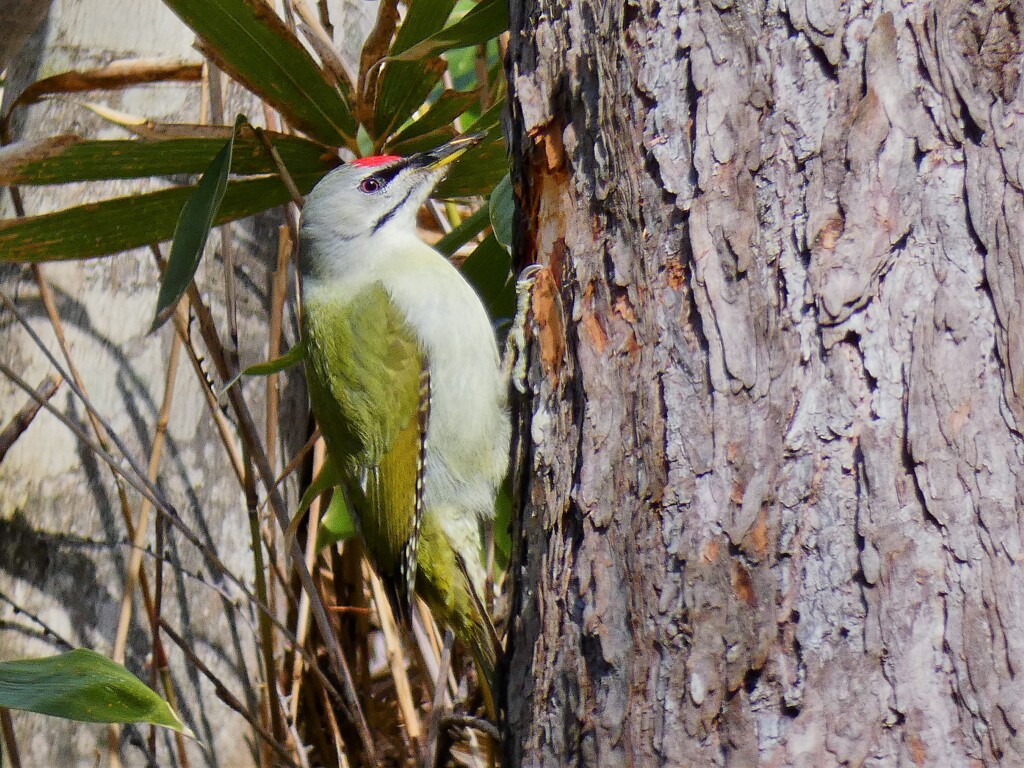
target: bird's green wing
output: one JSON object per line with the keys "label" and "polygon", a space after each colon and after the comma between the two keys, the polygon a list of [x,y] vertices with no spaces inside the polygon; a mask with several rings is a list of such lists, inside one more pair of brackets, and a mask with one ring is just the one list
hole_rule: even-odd
{"label": "bird's green wing", "polygon": [[307,348],[306,369],[312,406],[331,458],[338,470],[365,544],[380,574],[395,593],[400,609],[407,610],[415,581],[417,540],[422,510],[426,431],[429,412],[429,380],[422,352],[406,322],[383,288],[376,284],[351,297],[339,296],[336,301],[308,301],[304,321]]}

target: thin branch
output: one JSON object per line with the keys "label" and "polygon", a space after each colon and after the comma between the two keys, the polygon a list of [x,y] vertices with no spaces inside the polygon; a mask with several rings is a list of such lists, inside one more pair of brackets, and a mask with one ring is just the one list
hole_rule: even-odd
{"label": "thin branch", "polygon": [[285,763],[293,768],[300,768],[286,748],[267,732],[256,717],[249,712],[237,697],[235,697],[170,626],[165,619],[160,619],[160,627],[182,651],[194,667],[213,684],[217,696],[229,707],[245,719],[264,742],[271,746],[278,755]]}
{"label": "thin branch", "polygon": [[431,712],[429,718],[427,733],[427,739],[424,749],[422,761],[423,768],[433,768],[436,761],[436,753],[441,721],[441,714],[444,709],[447,689],[446,680],[450,667],[452,646],[454,641],[454,635],[451,629],[446,629],[443,648],[441,654],[438,672],[435,679],[435,689]]}
{"label": "thin branch", "polygon": [[11,768],[21,768],[21,762],[17,743],[13,727],[13,722],[11,717],[10,710],[4,707],[0,707],[0,727],[8,756],[11,764]]}
{"label": "thin branch", "polygon": [[[316,561],[316,542],[320,512],[320,497],[318,496],[310,505],[306,545],[306,566],[312,571]],[[291,718],[293,722],[297,719],[302,679],[302,658],[297,655],[292,666],[291,706]],[[300,598],[296,626],[296,637],[299,644],[304,646],[309,628],[309,596],[304,592]],[[313,478],[316,476],[323,464],[326,453],[326,449],[323,440],[318,440],[314,448],[313,467]]]}
{"label": "thin branch", "polygon": [[255,134],[274,163],[280,178],[290,195],[292,201],[300,211],[304,203],[304,198],[294,181],[277,150],[273,145],[266,131],[259,127],[254,127]]}
{"label": "thin branch", "polygon": [[408,664],[402,646],[398,626],[382,583],[371,567],[367,564],[365,574],[370,584],[384,639],[385,649],[399,704],[399,708],[409,736],[416,746],[422,747],[423,731],[415,702],[413,701],[407,668]]}
{"label": "thin branch", "polygon": [[[18,439],[27,429],[42,406],[37,399],[31,398],[10,420],[0,433],[0,462],[2,462],[6,454]],[[39,399],[48,401],[56,392],[63,380],[60,375],[51,373],[44,380],[35,391]]]}

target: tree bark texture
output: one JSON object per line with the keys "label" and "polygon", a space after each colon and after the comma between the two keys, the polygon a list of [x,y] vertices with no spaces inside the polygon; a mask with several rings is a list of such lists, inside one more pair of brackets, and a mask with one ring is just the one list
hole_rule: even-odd
{"label": "tree bark texture", "polygon": [[510,766],[1024,766],[1024,574],[1021,515],[1024,408],[1024,223],[1020,5],[1006,2],[732,2],[728,0],[514,0],[510,53],[513,153],[522,224],[518,255],[547,266],[536,286],[524,493],[507,699]]}

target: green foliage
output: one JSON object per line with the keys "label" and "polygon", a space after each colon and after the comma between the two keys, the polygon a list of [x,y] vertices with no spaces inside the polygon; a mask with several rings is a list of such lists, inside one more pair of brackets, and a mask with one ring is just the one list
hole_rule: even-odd
{"label": "green foliage", "polygon": [[349,511],[343,494],[340,488],[336,488],[326,511],[322,518],[316,541],[317,550],[339,543],[353,537],[357,532],[353,518]]}
{"label": "green foliage", "polygon": [[161,283],[152,331],[167,319],[191,282],[199,265],[208,237],[226,192],[235,139],[239,129],[246,121],[241,115],[236,118],[235,127],[231,136],[210,163],[182,209],[176,227],[171,251]]}
{"label": "green foliage", "polygon": [[426,56],[445,50],[476,45],[500,34],[508,28],[509,21],[507,0],[482,0],[479,4],[467,12],[463,18],[418,43],[406,49],[395,46],[391,59],[401,61],[414,61]]}
{"label": "green foliage", "polygon": [[328,144],[353,146],[357,126],[350,106],[336,85],[306,50],[302,43],[264,0],[163,0],[198,35],[205,45],[206,52],[215,59],[219,66],[275,108],[293,125],[314,138]]}
{"label": "green foliage", "polygon": [[[184,186],[134,196],[110,199],[27,218],[0,220],[0,263],[27,263],[91,258],[167,240],[173,235],[181,209],[196,187]],[[287,189],[277,176],[229,182],[215,221],[220,224],[254,214],[290,200]],[[301,192],[308,192],[321,176],[315,174],[293,177]]]}
{"label": "green foliage", "polygon": [[510,248],[512,239],[514,208],[514,203],[510,176],[506,174],[495,188],[490,197],[488,205],[489,217],[495,236],[502,245]]}
{"label": "green foliage", "polygon": [[165,701],[122,666],[91,650],[78,649],[48,658],[0,662],[0,707],[34,712],[73,720],[104,723],[135,723],[144,722],[165,727],[192,736]]}

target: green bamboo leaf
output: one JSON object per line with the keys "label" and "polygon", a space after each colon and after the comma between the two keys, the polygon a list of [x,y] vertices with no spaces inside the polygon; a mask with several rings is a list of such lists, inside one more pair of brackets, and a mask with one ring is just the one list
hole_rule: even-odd
{"label": "green bamboo leaf", "polygon": [[[87,140],[75,135],[62,135],[35,141],[19,142],[0,149],[0,185],[38,185],[109,179],[202,173],[211,158],[231,136],[232,128],[225,128],[217,138],[211,136],[154,140]],[[336,154],[329,148],[301,137],[269,132],[267,136],[278,151],[286,168],[294,175],[330,170],[339,163]],[[248,125],[236,138],[232,156],[231,172],[235,174],[261,174],[276,173],[277,169],[269,155]]]}
{"label": "green bamboo leaf", "polygon": [[153,324],[150,330],[155,330],[172,314],[177,303],[191,282],[199,265],[210,230],[213,225],[226,191],[231,164],[234,144],[238,131],[246,121],[240,114],[236,119],[234,132],[207,167],[193,192],[183,207],[175,230],[170,254],[162,277]]}
{"label": "green bamboo leaf", "polygon": [[491,194],[488,207],[490,222],[497,240],[505,247],[511,247],[513,228],[514,204],[510,175],[506,174],[497,185]]}
{"label": "green bamboo leaf", "polygon": [[486,306],[492,320],[511,317],[514,311],[514,284],[511,273],[511,256],[492,234],[484,239],[463,263],[460,270],[466,278],[474,287]]}
{"label": "green bamboo leaf", "polygon": [[287,352],[277,358],[249,366],[234,375],[224,386],[218,395],[218,398],[238,382],[244,376],[267,376],[281,372],[305,360],[305,346],[300,342],[291,347]]}
{"label": "green bamboo leaf", "polygon": [[[446,67],[442,58],[431,58],[411,62],[389,61],[385,63],[379,81],[375,110],[374,128],[376,137],[386,136],[398,128],[421,106],[440,79]],[[414,0],[399,28],[392,49],[401,51],[419,43],[441,29],[454,8],[455,0]]]}
{"label": "green bamboo leaf", "polygon": [[509,171],[509,163],[503,137],[499,128],[493,128],[482,143],[470,149],[457,161],[448,177],[435,188],[434,196],[441,199],[464,197],[489,194]]}
{"label": "green bamboo leaf", "polygon": [[109,723],[135,723],[144,722],[169,728],[194,738],[193,734],[179,719],[164,700],[122,666],[90,650],[78,649],[48,658],[0,662],[0,707],[34,712],[79,721]]}
{"label": "green bamboo leaf", "polygon": [[264,0],[163,0],[198,35],[219,66],[278,110],[290,123],[318,140],[331,145],[345,144],[353,147],[357,127],[349,104],[290,29]]}
{"label": "green bamboo leaf", "polygon": [[335,488],[330,504],[322,518],[315,545],[318,551],[322,549],[353,537],[357,532],[353,519],[348,509],[341,488]]}
{"label": "green bamboo leaf", "polygon": [[[180,186],[145,194],[106,200],[27,218],[0,220],[0,263],[34,263],[91,258],[115,253],[168,240],[172,237],[180,210],[194,190],[195,186]],[[217,225],[249,216],[285,203],[291,199],[287,189],[277,176],[230,182],[215,221]],[[302,193],[307,193],[324,174],[297,175],[294,180]]]}
{"label": "green bamboo leaf", "polygon": [[466,132],[486,131],[487,135],[481,143],[466,152],[453,167],[447,178],[438,185],[434,194],[437,198],[450,198],[477,195],[488,195],[509,171],[509,165],[500,120],[505,102],[503,98],[494,104],[474,122]]}
{"label": "green bamboo leaf", "polygon": [[461,19],[409,48],[401,49],[396,45],[391,58],[400,61],[414,61],[442,51],[481,44],[499,35],[509,28],[508,0],[481,0],[481,2],[465,14]]}

